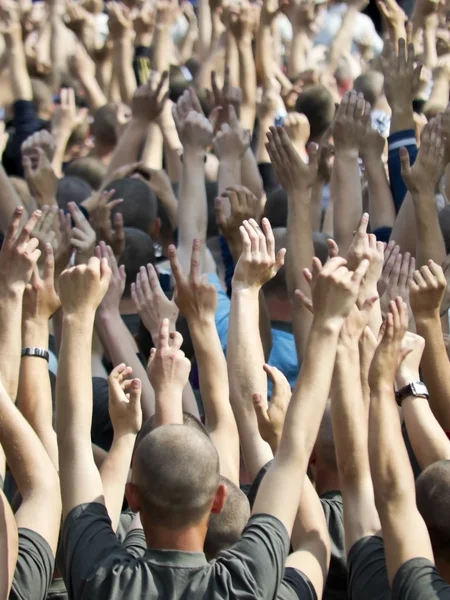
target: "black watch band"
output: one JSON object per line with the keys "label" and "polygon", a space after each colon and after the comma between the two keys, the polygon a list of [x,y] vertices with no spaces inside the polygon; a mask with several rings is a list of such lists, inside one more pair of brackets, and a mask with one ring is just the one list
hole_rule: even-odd
{"label": "black watch band", "polygon": [[50,356],[48,351],[44,349],[36,347],[27,347],[23,348],[21,353],[21,357],[36,357],[41,358],[49,362],[49,360]]}
{"label": "black watch band", "polygon": [[429,393],[427,388],[423,382],[417,381],[418,382],[413,382],[405,386],[396,392],[396,401],[399,406],[401,406],[404,399],[411,396],[415,397],[419,397],[427,399],[429,398]]}

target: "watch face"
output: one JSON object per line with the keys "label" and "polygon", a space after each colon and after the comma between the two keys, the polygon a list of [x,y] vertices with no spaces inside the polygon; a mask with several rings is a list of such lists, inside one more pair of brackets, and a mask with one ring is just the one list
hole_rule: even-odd
{"label": "watch face", "polygon": [[415,382],[411,384],[411,389],[414,395],[424,395],[428,397],[428,392],[427,388],[424,383],[419,381],[420,382]]}

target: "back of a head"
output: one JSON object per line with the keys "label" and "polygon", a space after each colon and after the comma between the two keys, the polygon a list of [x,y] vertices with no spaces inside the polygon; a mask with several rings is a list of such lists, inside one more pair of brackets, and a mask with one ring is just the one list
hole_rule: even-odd
{"label": "back of a head", "polygon": [[225,477],[221,475],[221,483],[225,484],[227,488],[227,494],[224,506],[221,512],[217,514],[211,514],[204,546],[204,551],[208,560],[213,560],[220,552],[229,548],[240,539],[242,532],[250,517],[250,506],[246,495],[233,483]]}
{"label": "back of a head", "polygon": [[92,195],[93,189],[87,182],[79,177],[71,176],[66,176],[59,180],[57,187],[56,198],[59,208],[66,210],[68,202],[73,202],[79,205]]}
{"label": "back of a head", "polygon": [[107,166],[97,159],[92,157],[85,157],[72,161],[65,170],[66,176],[73,176],[82,179],[88,183],[94,190],[99,190],[107,172]]}
{"label": "back of a head", "polygon": [[122,203],[113,209],[112,214],[121,213],[123,217],[125,227],[135,228],[150,234],[152,225],[157,216],[158,210],[158,206],[156,196],[146,183],[139,179],[131,177],[117,180],[108,185],[106,190],[116,190],[112,199],[123,199]]}
{"label": "back of a head", "polygon": [[288,205],[288,201],[286,192],[283,187],[280,186],[268,193],[266,203],[264,207],[264,216],[268,219],[271,224],[272,228],[283,228],[287,227]]}
{"label": "back of a head", "polygon": [[166,425],[157,428],[142,440],[136,450],[133,465],[133,479],[139,491],[142,512],[146,515],[146,520],[160,527],[175,530],[201,522],[210,512],[220,480],[218,453],[210,439],[195,428],[183,425]]}
{"label": "back of a head", "polygon": [[113,149],[116,145],[118,140],[117,131],[117,112],[115,107],[109,104],[100,108],[95,112],[91,128],[91,132],[95,139],[95,142],[105,147]]}
{"label": "back of a head", "polygon": [[153,242],[149,235],[138,229],[130,227],[124,227],[125,239],[125,247],[119,259],[119,264],[124,265],[126,272],[126,282],[124,294],[125,297],[130,297],[131,284],[135,281],[141,266],[145,266],[149,263],[154,264],[155,258]]}
{"label": "back of a head", "polygon": [[435,557],[450,562],[450,460],[443,460],[433,464],[423,471],[416,481],[416,498],[417,506],[427,526],[429,533]]}
{"label": "back of a head", "polygon": [[384,77],[380,72],[373,70],[368,70],[355,79],[353,86],[354,90],[364,95],[364,100],[370,103],[373,108],[379,99],[383,92]]}
{"label": "back of a head", "polygon": [[311,138],[317,138],[322,136],[331,124],[334,118],[335,108],[332,95],[323,85],[316,85],[305,88],[299,95],[297,99],[295,108],[296,112],[302,113],[307,117],[310,124],[311,132]]}

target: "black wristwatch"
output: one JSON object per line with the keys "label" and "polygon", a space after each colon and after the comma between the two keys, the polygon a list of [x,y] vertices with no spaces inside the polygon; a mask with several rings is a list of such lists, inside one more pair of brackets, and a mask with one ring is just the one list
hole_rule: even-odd
{"label": "black wristwatch", "polygon": [[396,392],[396,401],[399,406],[401,406],[404,399],[410,396],[423,398],[428,399],[429,397],[429,393],[427,388],[423,382],[417,381],[418,382],[413,382],[405,386]]}
{"label": "black wristwatch", "polygon": [[44,349],[36,347],[27,347],[23,348],[21,353],[21,357],[36,357],[41,358],[49,362],[49,360],[50,356],[48,351]]}

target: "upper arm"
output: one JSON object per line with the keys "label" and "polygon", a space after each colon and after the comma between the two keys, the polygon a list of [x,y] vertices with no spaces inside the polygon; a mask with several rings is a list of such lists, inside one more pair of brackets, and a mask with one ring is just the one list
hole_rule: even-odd
{"label": "upper arm", "polygon": [[18,552],[18,535],[16,523],[9,502],[0,488],[0,509],[1,513],[0,520],[0,558],[1,562],[0,579],[0,598],[3,600],[8,598],[11,585],[15,569]]}

